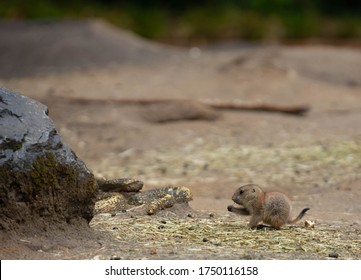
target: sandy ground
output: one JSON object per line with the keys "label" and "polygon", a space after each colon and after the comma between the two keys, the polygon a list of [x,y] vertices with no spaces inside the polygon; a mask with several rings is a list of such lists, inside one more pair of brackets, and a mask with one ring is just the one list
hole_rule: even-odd
{"label": "sandy ground", "polygon": [[[0,35],[8,39],[0,44],[0,85],[17,91],[41,101],[50,107],[50,115],[63,138],[97,175],[110,178],[123,177],[135,177],[144,181],[146,189],[172,184],[188,186],[192,191],[194,198],[190,205],[194,210],[216,213],[225,219],[236,219],[226,209],[236,188],[242,183],[255,182],[270,190],[279,190],[288,194],[294,202],[293,216],[306,206],[311,208],[307,218],[323,226],[336,226],[350,233],[350,227],[359,233],[361,225],[361,49],[320,46],[245,45],[240,43],[224,44],[210,47],[183,49],[146,42],[130,34],[119,31],[101,22],[88,21],[51,24],[0,25]],[[218,110],[213,112],[218,118],[214,120],[201,119],[192,121],[183,119],[161,123],[153,121],[176,112],[180,116],[187,114],[177,106],[149,105],[121,105],[115,101],[126,98],[149,99],[159,98],[259,102],[286,105],[306,104],[312,108],[304,117],[275,113]],[[39,258],[94,258],[95,253],[58,249]],[[292,254],[289,258],[322,258],[322,256]],[[151,254],[145,258],[177,258],[166,254]],[[76,98],[104,100],[109,102],[75,102]],[[130,255],[123,253],[124,258],[142,258],[141,253]],[[254,258],[270,258],[266,255],[254,255]],[[361,258],[361,251],[359,256],[352,254],[349,258]],[[190,257],[186,251],[180,258]],[[244,223],[247,218],[235,217]],[[215,253],[214,258],[225,256]],[[206,257],[198,253],[197,258]],[[92,226],[98,232],[100,227]]]}

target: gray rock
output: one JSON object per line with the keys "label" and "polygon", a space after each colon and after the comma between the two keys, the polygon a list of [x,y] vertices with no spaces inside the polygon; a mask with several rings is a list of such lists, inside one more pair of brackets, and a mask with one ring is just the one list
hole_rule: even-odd
{"label": "gray rock", "polygon": [[0,230],[14,230],[24,228],[30,228],[46,230],[50,226],[70,222],[76,219],[85,219],[88,223],[93,216],[96,194],[96,182],[93,175],[86,166],[63,141],[55,129],[52,121],[48,116],[48,110],[46,106],[34,100],[0,87]]}

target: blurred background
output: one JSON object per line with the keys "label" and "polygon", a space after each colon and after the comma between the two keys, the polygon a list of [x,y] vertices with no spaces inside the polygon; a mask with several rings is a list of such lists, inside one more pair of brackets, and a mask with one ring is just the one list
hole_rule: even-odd
{"label": "blurred background", "polygon": [[[361,0],[226,0],[222,1],[140,0],[127,1],[113,0],[0,0],[0,85],[40,101],[49,107],[49,113],[63,139],[97,176],[109,178],[132,177],[144,181],[146,189],[167,185],[186,186],[192,190],[194,200],[191,204],[194,209],[226,212],[235,189],[242,183],[256,182],[269,190],[281,190],[295,199],[295,210],[310,206],[319,220],[349,223],[361,218],[361,20]],[[263,112],[256,110],[233,110],[216,108],[205,101],[220,102],[229,106],[243,104],[266,104],[270,108],[293,108],[297,106],[309,108],[306,114],[294,116],[277,111]]]}
{"label": "blurred background", "polygon": [[330,43],[338,43],[361,38],[361,1],[357,0],[227,0],[220,1],[212,0],[191,1],[179,0],[135,0],[131,1],[111,0],[1,0],[0,5],[0,17],[4,19],[18,20],[23,19],[63,19],[102,18],[111,23],[122,28],[129,29],[144,37],[168,43],[180,45],[203,44],[217,41],[232,40],[272,41],[295,42],[301,43],[310,38]]}

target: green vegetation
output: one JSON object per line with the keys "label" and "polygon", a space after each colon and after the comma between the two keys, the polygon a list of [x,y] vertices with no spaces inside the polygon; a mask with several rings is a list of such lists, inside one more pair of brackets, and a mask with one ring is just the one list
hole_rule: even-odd
{"label": "green vegetation", "polygon": [[205,42],[232,39],[267,40],[318,38],[361,38],[361,6],[360,1],[348,0],[313,0],[296,1],[292,0],[232,0],[216,1],[212,0],[190,1],[170,0],[172,1],[156,0],[152,1],[148,0],[123,1],[119,0],[73,0],[31,0],[2,0],[0,4],[0,17],[10,19],[51,19],[100,17],[118,26],[132,30],[144,37],[176,43]]}

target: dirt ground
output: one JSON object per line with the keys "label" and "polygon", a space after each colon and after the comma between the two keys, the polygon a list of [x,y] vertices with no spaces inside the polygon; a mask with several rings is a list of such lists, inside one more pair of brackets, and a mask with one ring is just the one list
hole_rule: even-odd
{"label": "dirt ground", "polygon": [[[194,195],[189,208],[171,209],[154,217],[128,217],[98,214],[90,224],[96,237],[81,247],[59,239],[58,245],[26,246],[37,242],[27,240],[21,251],[8,249],[11,258],[114,258],[131,259],[238,258],[327,259],[329,253],[338,252],[339,258],[361,259],[361,51],[357,48],[318,46],[251,45],[240,43],[232,43],[184,49],[151,43],[97,21],[25,25],[29,30],[8,24],[0,26],[0,36],[7,38],[6,43],[0,43],[0,85],[36,99],[48,105],[51,117],[64,140],[96,175],[109,178],[132,177],[142,180],[146,189],[171,185],[188,186]],[[233,192],[241,183],[257,182],[267,190],[277,190],[287,193],[293,200],[293,217],[306,206],[311,208],[305,219],[317,222],[314,229],[305,229],[302,224],[279,231],[253,232],[245,229],[248,218],[226,212]],[[214,118],[205,117],[201,108],[185,108],[172,104],[121,104],[116,100],[133,99],[178,99],[259,102],[282,105],[308,105],[311,111],[301,116],[266,112],[209,109]],[[158,224],[164,221],[168,227],[186,225],[193,229],[199,223],[199,233],[232,227],[228,234],[209,237],[212,241],[207,248],[184,235],[174,243],[166,239],[159,240]],[[238,242],[237,236],[248,238],[258,240],[303,236],[308,243],[323,240],[329,247],[301,249],[284,244],[283,250]],[[157,226],[156,231],[148,231],[146,225],[153,222]],[[190,120],[189,109],[199,113],[195,119]],[[117,229],[128,227],[128,231],[116,233]],[[187,224],[189,215],[194,219],[192,225]],[[149,244],[150,235],[154,243]]]}

